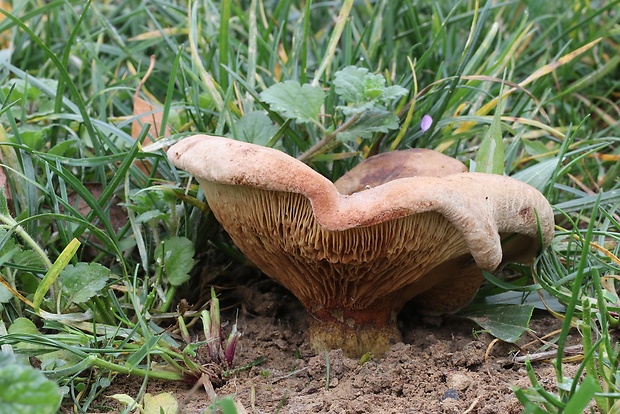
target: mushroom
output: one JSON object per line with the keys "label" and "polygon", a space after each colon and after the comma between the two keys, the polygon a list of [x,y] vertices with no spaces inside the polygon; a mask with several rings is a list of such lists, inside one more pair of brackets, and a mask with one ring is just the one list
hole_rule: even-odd
{"label": "mushroom", "polygon": [[220,137],[198,135],[183,139],[167,151],[171,162],[197,179],[215,216],[240,250],[263,272],[283,285],[301,301],[309,315],[309,343],[314,350],[341,348],[349,356],[360,356],[367,352],[382,354],[401,338],[395,318],[406,302],[413,300],[422,313],[439,314],[456,312],[470,302],[483,282],[482,270],[493,271],[508,262],[529,262],[552,240],[554,223],[552,209],[543,195],[531,186],[512,178],[496,175],[468,172],[459,161],[429,150],[405,150],[378,155],[365,160],[334,184],[305,164],[278,150]]}

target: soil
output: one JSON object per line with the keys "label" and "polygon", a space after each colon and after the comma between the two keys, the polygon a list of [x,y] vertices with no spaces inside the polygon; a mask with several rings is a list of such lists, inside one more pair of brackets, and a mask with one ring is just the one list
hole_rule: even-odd
{"label": "soil", "polygon": [[[521,413],[523,408],[515,396],[513,388],[531,386],[524,365],[514,361],[515,355],[540,351],[543,343],[538,339],[560,328],[560,323],[545,313],[535,314],[531,326],[532,332],[524,334],[518,345],[502,343],[480,330],[470,321],[454,316],[427,318],[403,312],[399,321],[403,342],[394,344],[386,355],[363,362],[343,356],[342,351],[336,350],[316,355],[307,345],[304,334],[307,324],[304,310],[294,297],[274,283],[266,282],[259,288],[239,287],[226,297],[234,299],[241,309],[238,315],[238,327],[242,334],[235,358],[235,367],[242,367],[264,357],[264,362],[238,373],[215,391],[218,396],[233,395],[241,413],[424,413]],[[153,395],[163,392],[173,392],[184,413],[200,413],[209,408],[211,402],[205,390],[185,383],[149,381],[145,391]],[[119,412],[122,408],[107,396],[124,392],[135,397],[143,383],[140,378],[117,376],[111,385],[91,407],[91,412]],[[539,382],[553,390],[555,371],[550,363],[542,361],[533,363]],[[237,314],[232,309],[224,314],[222,320],[234,320]],[[566,364],[565,375],[570,376],[578,366]]]}

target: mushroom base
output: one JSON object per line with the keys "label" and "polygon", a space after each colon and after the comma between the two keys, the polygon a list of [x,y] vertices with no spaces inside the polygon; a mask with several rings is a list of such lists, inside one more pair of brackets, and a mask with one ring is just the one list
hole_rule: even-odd
{"label": "mushroom base", "polygon": [[324,320],[319,320],[309,315],[309,327],[308,331],[309,343],[312,349],[317,352],[335,349],[342,349],[345,355],[352,358],[358,358],[369,352],[376,356],[381,356],[386,353],[393,344],[402,341],[402,337],[396,325],[395,318],[382,326],[378,327],[371,324],[359,324],[349,320],[348,323],[334,319]]}

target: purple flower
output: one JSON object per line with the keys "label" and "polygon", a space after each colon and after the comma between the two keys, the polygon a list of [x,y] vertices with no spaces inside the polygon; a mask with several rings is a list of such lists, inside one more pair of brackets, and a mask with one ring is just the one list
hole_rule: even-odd
{"label": "purple flower", "polygon": [[433,120],[431,116],[427,114],[422,117],[420,126],[423,132],[424,131],[425,132],[426,131],[431,127]]}

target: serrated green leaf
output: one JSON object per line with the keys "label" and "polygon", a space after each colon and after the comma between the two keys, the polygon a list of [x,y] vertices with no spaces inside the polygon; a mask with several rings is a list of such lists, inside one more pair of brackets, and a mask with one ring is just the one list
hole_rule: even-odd
{"label": "serrated green leaf", "polygon": [[486,309],[464,313],[462,316],[472,320],[486,330],[495,337],[509,343],[513,343],[517,341],[522,334],[528,329],[534,307],[530,305],[505,305],[503,306],[496,306]]}
{"label": "serrated green leaf", "polygon": [[398,85],[395,85],[384,88],[384,89],[380,99],[383,102],[387,103],[400,98],[404,96],[408,93],[408,90]]}
{"label": "serrated green leaf", "polygon": [[355,104],[365,100],[365,77],[369,70],[365,68],[360,68],[353,66],[349,66],[335,73],[333,83],[335,92],[346,102]]}
{"label": "serrated green leaf", "polygon": [[164,268],[170,284],[174,286],[178,286],[189,280],[189,273],[192,269],[194,265],[194,256],[195,250],[192,242],[188,239],[184,237],[173,237],[164,241],[161,245],[156,248],[155,257],[159,259],[163,257],[164,263]]}
{"label": "serrated green leaf", "polygon": [[378,108],[373,108],[360,114],[359,118],[348,128],[344,131],[339,133],[337,136],[338,139],[344,141],[353,141],[359,137],[362,138],[367,138],[371,137],[373,133],[380,132],[385,133],[393,129],[397,129],[399,126],[399,122],[398,118],[394,113]]}
{"label": "serrated green leaf", "polygon": [[13,263],[20,266],[33,267],[39,267],[43,268],[44,264],[40,256],[35,252],[31,250],[20,250],[15,253],[12,259]]}
{"label": "serrated green leaf", "polygon": [[284,82],[275,84],[260,93],[260,99],[269,104],[271,110],[278,113],[284,117],[293,119],[301,123],[319,123],[319,114],[324,101],[325,95],[320,87],[314,87],[308,84],[300,85],[298,81],[289,80]]}
{"label": "serrated green leaf", "polygon": [[404,88],[398,85],[387,87],[385,86],[386,80],[382,75],[369,73],[368,68],[360,68],[353,66],[349,66],[334,74],[334,91],[349,105],[336,107],[346,115],[351,115],[360,113],[390,102],[405,95],[408,91]]}
{"label": "serrated green leaf", "polygon": [[105,288],[111,273],[109,269],[97,263],[85,263],[81,262],[74,265],[68,265],[61,273],[59,278],[67,303],[82,303],[87,301],[98,294]]}
{"label": "serrated green leaf", "polygon": [[234,131],[232,135],[235,139],[259,145],[266,146],[269,141],[278,131],[278,129],[267,115],[260,111],[254,111],[248,113],[236,122],[234,126]]}
{"label": "serrated green leaf", "polygon": [[504,151],[501,128],[501,115],[503,111],[503,102],[501,99],[503,88],[499,94],[497,107],[492,121],[483,138],[476,156],[476,167],[475,171],[485,173],[503,175],[504,171]]}
{"label": "serrated green leaf", "polygon": [[56,413],[61,403],[62,395],[57,385],[53,382],[49,380],[40,372],[31,367],[17,363],[13,358],[5,354],[0,354],[0,414],[51,414]]}
{"label": "serrated green leaf", "polygon": [[364,97],[369,100],[373,100],[377,99],[381,97],[384,91],[385,87],[385,78],[381,75],[377,74],[373,74],[367,73],[364,78]]}

